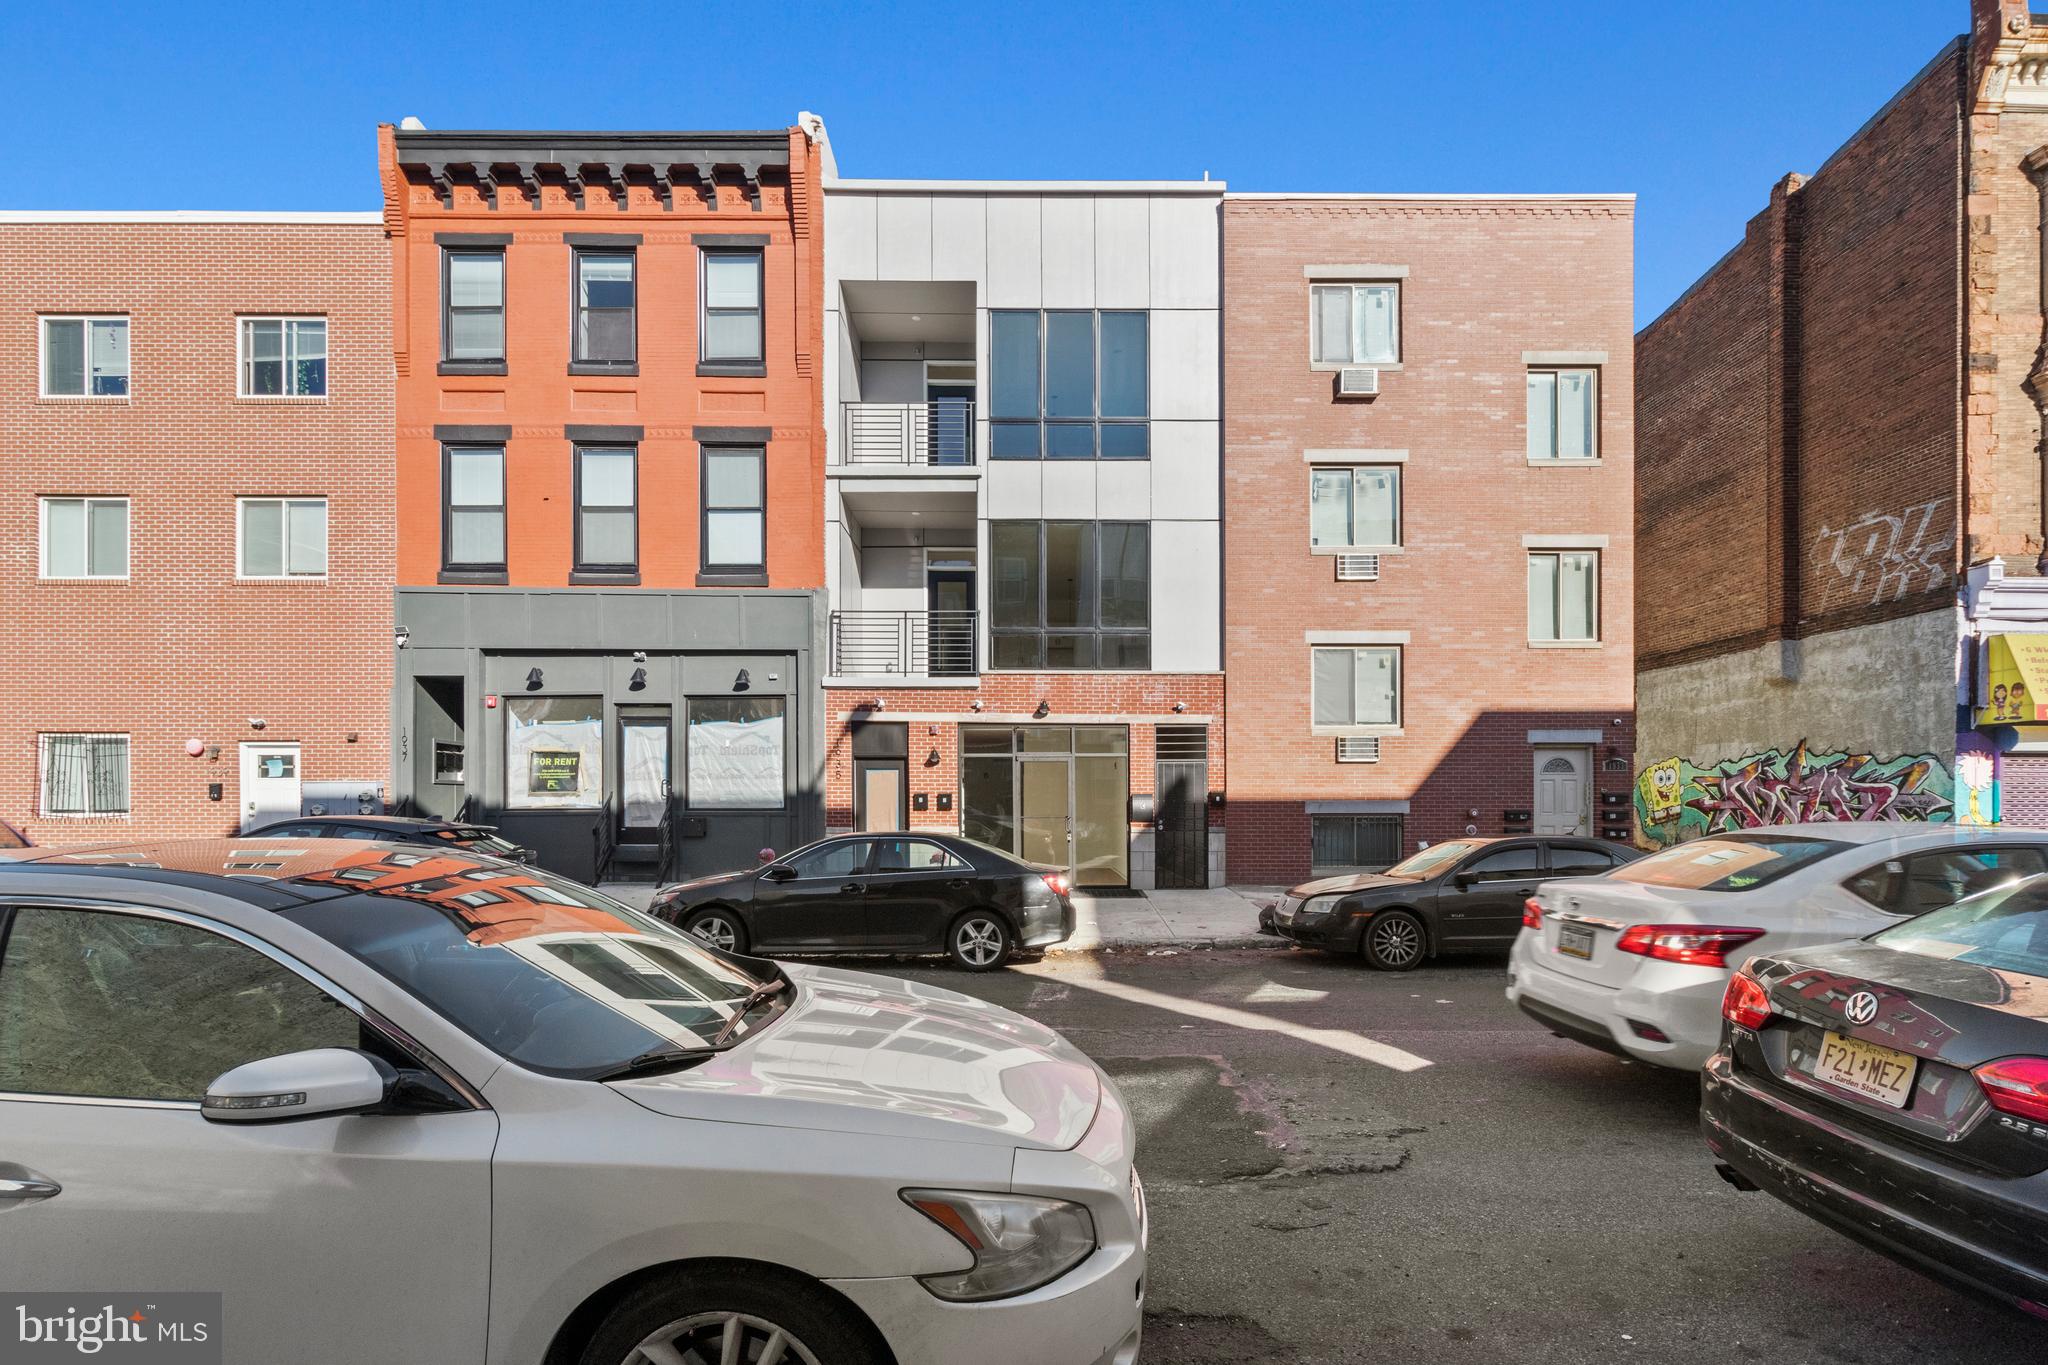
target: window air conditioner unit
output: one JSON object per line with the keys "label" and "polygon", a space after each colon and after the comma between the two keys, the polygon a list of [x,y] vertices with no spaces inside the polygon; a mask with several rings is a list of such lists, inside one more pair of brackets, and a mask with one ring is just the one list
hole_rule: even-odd
{"label": "window air conditioner unit", "polygon": [[1376,737],[1341,737],[1336,740],[1336,761],[1340,763],[1374,763],[1380,760],[1380,739]]}
{"label": "window air conditioner unit", "polygon": [[1373,554],[1337,554],[1335,573],[1336,581],[1355,581],[1366,582],[1377,581],[1380,576],[1380,556]]}
{"label": "window air conditioner unit", "polygon": [[1379,370],[1375,367],[1346,367],[1338,371],[1338,395],[1346,397],[1375,397],[1379,392]]}

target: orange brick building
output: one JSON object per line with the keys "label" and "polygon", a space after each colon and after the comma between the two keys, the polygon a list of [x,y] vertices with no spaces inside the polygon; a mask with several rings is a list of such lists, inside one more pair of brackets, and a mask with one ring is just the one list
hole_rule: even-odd
{"label": "orange brick building", "polygon": [[1388,864],[1422,843],[1470,833],[1573,832],[1627,839],[1632,747],[1632,199],[1628,196],[1231,195],[1223,201],[1224,544],[1230,881],[1288,883],[1315,872]]}
{"label": "orange brick building", "polygon": [[677,874],[732,866],[822,833],[819,738],[824,455],[820,410],[822,239],[818,147],[806,131],[641,133],[440,132],[382,128],[380,162],[391,254],[397,429],[399,670],[392,704],[399,800],[425,812],[490,818],[570,875],[592,878],[634,866]]}
{"label": "orange brick building", "polygon": [[0,499],[0,593],[10,631],[0,687],[0,817],[50,845],[149,835],[222,835],[310,800],[377,803],[387,780],[393,554],[389,258],[374,213],[0,213]]}

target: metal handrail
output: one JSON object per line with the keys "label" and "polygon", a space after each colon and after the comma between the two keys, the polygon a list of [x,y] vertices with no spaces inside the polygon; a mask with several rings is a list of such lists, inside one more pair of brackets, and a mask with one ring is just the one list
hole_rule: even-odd
{"label": "metal handrail", "polygon": [[595,870],[592,884],[602,883],[608,876],[616,847],[618,815],[616,796],[607,795],[601,803],[594,835]]}
{"label": "metal handrail", "polygon": [[976,462],[975,404],[962,399],[941,399],[922,403],[880,403],[856,401],[842,402],[842,438],[837,463],[848,465],[904,465],[972,467]]}
{"label": "metal handrail", "polygon": [[830,670],[836,675],[927,676],[971,676],[978,673],[978,613],[970,610],[890,611],[847,610],[830,613]]}
{"label": "metal handrail", "polygon": [[657,833],[657,848],[656,881],[659,886],[674,880],[674,859],[675,855],[674,824],[675,801],[668,783],[663,782],[663,811]]}

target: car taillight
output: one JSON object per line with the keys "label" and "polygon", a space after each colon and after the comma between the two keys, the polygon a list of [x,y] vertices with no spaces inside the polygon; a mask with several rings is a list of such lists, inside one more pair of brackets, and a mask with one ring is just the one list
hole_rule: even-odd
{"label": "car taillight", "polygon": [[1525,900],[1522,916],[1522,928],[1540,930],[1542,926],[1543,910],[1538,900],[1534,896]]}
{"label": "car taillight", "polygon": [[1069,885],[1065,875],[1057,872],[1042,873],[1042,879],[1049,889],[1057,895],[1066,897],[1069,893]]}
{"label": "car taillight", "polygon": [[1724,994],[1721,1013],[1728,1021],[1753,1030],[1760,1029],[1768,1023],[1773,1013],[1767,991],[1756,979],[1738,971],[1730,979]]}
{"label": "car taillight", "polygon": [[1615,945],[1621,951],[1675,963],[1716,967],[1727,967],[1726,953],[1762,937],[1766,930],[1759,928],[1700,925],[1637,925],[1629,928]]}
{"label": "car taillight", "polygon": [[1991,1105],[2002,1112],[2041,1121],[2048,1121],[2048,1059],[2023,1057],[1997,1060],[1975,1068],[1973,1073]]}

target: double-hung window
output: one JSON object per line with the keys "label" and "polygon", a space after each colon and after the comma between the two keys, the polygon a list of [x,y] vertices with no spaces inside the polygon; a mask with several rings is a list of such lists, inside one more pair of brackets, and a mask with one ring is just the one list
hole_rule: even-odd
{"label": "double-hung window", "polygon": [[624,367],[636,363],[636,254],[631,250],[577,248],[574,254],[575,288],[575,317],[572,359],[579,364]]}
{"label": "double-hung window", "polygon": [[1311,347],[1313,363],[1320,365],[1393,365],[1400,361],[1400,286],[1395,282],[1320,284],[1312,287]]}
{"label": "double-hung window", "polygon": [[1530,551],[1528,563],[1529,639],[1536,643],[1589,642],[1598,641],[1598,551]]}
{"label": "double-hung window", "polygon": [[1530,369],[1527,376],[1527,456],[1532,461],[1588,460],[1598,459],[1598,370],[1591,368]]}
{"label": "double-hung window", "polygon": [[448,247],[443,251],[443,363],[458,367],[502,367],[506,360],[505,281],[506,259],[503,247]]}
{"label": "double-hung window", "polygon": [[1398,466],[1348,466],[1344,467],[1313,467],[1310,472],[1310,512],[1311,544],[1314,549],[1391,549],[1401,545],[1400,499],[1400,470]]}
{"label": "double-hung window", "polygon": [[713,367],[760,367],[764,362],[763,311],[764,253],[757,248],[700,248],[700,364]]}
{"label": "double-hung window", "polygon": [[41,577],[49,579],[124,579],[129,574],[129,500],[124,497],[48,497],[40,500],[41,544]]}
{"label": "double-hung window", "polygon": [[40,735],[41,811],[44,816],[87,816],[127,814],[130,802],[129,763],[129,736],[122,734],[67,734],[47,733]]}
{"label": "double-hung window", "polygon": [[237,577],[262,579],[323,577],[327,571],[328,509],[325,498],[238,498]]}
{"label": "double-hung window", "polygon": [[129,319],[124,316],[45,316],[40,319],[41,379],[39,392],[42,397],[126,397],[130,391]]}
{"label": "double-hung window", "polygon": [[291,317],[243,317],[238,324],[238,397],[324,397],[327,391],[327,327],[325,318]]}
{"label": "double-hung window", "polygon": [[630,447],[577,447],[575,481],[576,512],[575,567],[579,573],[630,574],[637,571],[637,451]]}
{"label": "double-hung window", "polygon": [[765,572],[765,457],[762,448],[706,446],[702,454],[702,571],[711,574],[757,574]]}
{"label": "double-hung window", "polygon": [[1398,727],[1401,723],[1401,649],[1397,646],[1349,647],[1313,647],[1312,652],[1312,716],[1315,727]]}
{"label": "double-hung window", "polygon": [[506,566],[505,452],[502,447],[450,447],[444,449],[444,571],[456,573],[504,573]]}
{"label": "double-hung window", "polygon": [[1150,669],[1150,524],[1139,522],[1063,522],[997,521],[990,528],[994,567],[991,658],[998,669]]}
{"label": "double-hung window", "polygon": [[1149,315],[1141,311],[995,311],[991,313],[991,452],[994,457],[1032,459],[1148,458],[1149,454]]}

